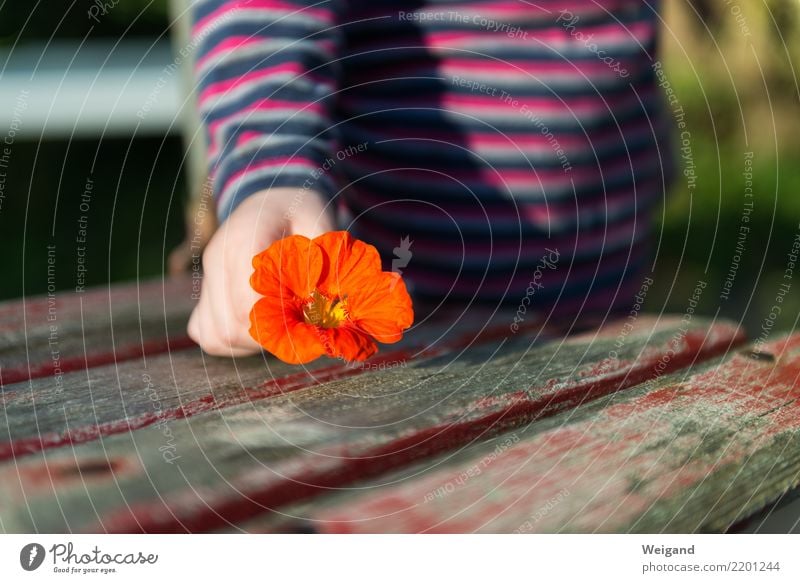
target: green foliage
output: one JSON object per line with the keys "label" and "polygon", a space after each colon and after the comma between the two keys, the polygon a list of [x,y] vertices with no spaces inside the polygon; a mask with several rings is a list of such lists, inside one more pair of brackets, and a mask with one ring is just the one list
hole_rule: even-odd
{"label": "green foliage", "polygon": [[[99,23],[90,19],[88,10],[95,5],[94,0],[79,0],[75,3],[46,1],[36,2],[4,2],[0,8],[0,46],[10,47],[16,43],[30,41],[45,42],[49,39],[80,38],[91,33],[91,38],[114,37],[159,36],[167,25],[167,0],[115,0],[97,0],[101,6],[105,1],[107,8],[104,14],[98,14]],[[52,8],[55,3],[57,9]]]}

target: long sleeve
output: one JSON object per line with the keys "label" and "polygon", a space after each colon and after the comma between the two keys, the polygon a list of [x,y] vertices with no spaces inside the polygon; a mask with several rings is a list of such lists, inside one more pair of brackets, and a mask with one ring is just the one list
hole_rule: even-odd
{"label": "long sleeve", "polygon": [[323,169],[325,161],[336,148],[331,110],[337,83],[337,55],[341,44],[335,0],[207,0],[194,5],[192,42],[196,48],[195,74],[199,108],[208,142],[209,172],[213,182],[219,218],[223,221],[239,203],[255,192],[274,187],[294,187],[312,189],[330,196],[334,188],[332,179]]}

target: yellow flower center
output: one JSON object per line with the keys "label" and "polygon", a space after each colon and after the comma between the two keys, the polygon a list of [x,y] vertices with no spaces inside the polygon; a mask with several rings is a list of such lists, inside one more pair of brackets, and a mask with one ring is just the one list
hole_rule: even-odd
{"label": "yellow flower center", "polygon": [[336,298],[330,299],[317,290],[313,291],[308,302],[303,309],[304,319],[306,323],[324,328],[336,328],[346,319],[347,315],[346,303],[344,299]]}

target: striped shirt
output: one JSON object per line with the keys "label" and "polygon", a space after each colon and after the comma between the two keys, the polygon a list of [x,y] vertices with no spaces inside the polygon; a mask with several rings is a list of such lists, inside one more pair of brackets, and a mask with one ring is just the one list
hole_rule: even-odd
{"label": "striped shirt", "polygon": [[416,298],[519,303],[554,307],[558,314],[585,312],[595,314],[629,308],[647,262],[652,209],[662,198],[669,164],[664,110],[654,71],[658,15],[654,4],[638,0],[457,0],[308,0],[206,0],[195,4],[193,29],[200,110],[208,136],[210,170],[221,220],[250,194],[273,187],[295,187],[323,192],[345,216],[347,229],[378,248],[389,267],[402,272]]}

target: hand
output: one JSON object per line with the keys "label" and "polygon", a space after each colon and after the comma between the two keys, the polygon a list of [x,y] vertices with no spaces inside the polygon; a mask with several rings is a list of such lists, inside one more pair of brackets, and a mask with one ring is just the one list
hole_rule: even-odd
{"label": "hand", "polygon": [[290,188],[275,188],[252,195],[242,202],[214,234],[203,254],[203,280],[200,299],[191,316],[188,326],[188,335],[212,356],[240,356],[257,353],[261,348],[249,334],[249,312],[259,296],[250,286],[249,280],[253,270],[251,258],[277,240],[296,233],[311,238],[335,229],[335,219],[332,207],[321,195],[313,191]]}

